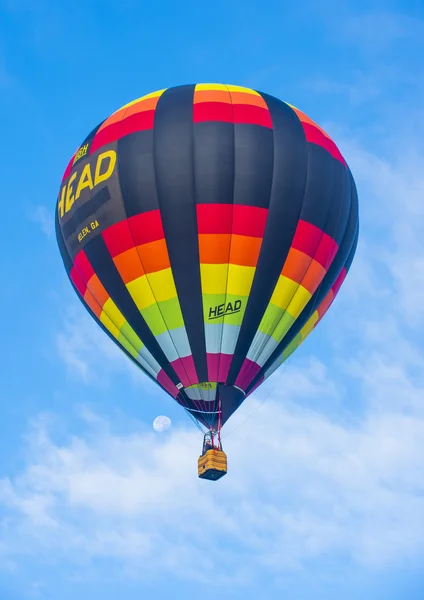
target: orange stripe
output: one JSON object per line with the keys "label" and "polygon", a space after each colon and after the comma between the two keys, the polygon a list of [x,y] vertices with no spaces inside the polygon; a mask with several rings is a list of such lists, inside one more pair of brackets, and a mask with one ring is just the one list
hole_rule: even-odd
{"label": "orange stripe", "polygon": [[326,273],[326,269],[319,263],[303,252],[293,248],[291,248],[281,273],[284,276],[300,284],[307,289],[310,293],[314,293]]}
{"label": "orange stripe", "polygon": [[317,311],[319,315],[319,319],[321,319],[331,304],[334,298],[334,294],[332,290],[330,290],[327,295],[321,303],[318,308]]}
{"label": "orange stripe", "polygon": [[205,264],[228,264],[231,234],[198,234],[199,242],[199,247],[200,263]]}
{"label": "orange stripe", "polygon": [[121,277],[125,284],[130,282],[145,274],[136,248],[132,248],[118,255],[113,258],[116,267]]}
{"label": "orange stripe", "polygon": [[84,300],[88,306],[93,312],[96,316],[99,320],[102,312],[102,308],[88,289],[87,289],[84,295]]}
{"label": "orange stripe", "polygon": [[309,266],[311,261],[311,257],[304,253],[294,248],[290,248],[289,252],[282,270],[280,274],[298,283],[301,282]]}
{"label": "orange stripe", "polygon": [[291,106],[292,110],[296,113],[299,119],[302,123],[307,123],[315,127],[324,135],[328,138],[330,139],[328,134],[311,119],[304,113],[298,109]]}
{"label": "orange stripe", "polygon": [[87,287],[94,297],[100,306],[103,307],[105,303],[109,298],[109,295],[101,282],[95,273],[90,279],[87,285]]}
{"label": "orange stripe", "polygon": [[231,98],[229,92],[222,90],[198,90],[200,91],[195,91],[194,96],[193,103],[210,102],[218,102],[231,103]]}
{"label": "orange stripe", "polygon": [[263,108],[268,108],[266,103],[264,99],[260,96],[244,92],[231,92],[231,98],[233,104],[241,104],[257,106]]}
{"label": "orange stripe", "polygon": [[163,239],[137,246],[137,250],[143,265],[144,271],[148,274],[170,268],[170,264],[166,241]]}
{"label": "orange stripe", "polygon": [[155,110],[160,97],[158,96],[144,99],[140,99],[139,101],[134,103],[129,106],[123,107],[118,110],[105,120],[106,121],[102,124],[97,133],[106,127],[120,121],[125,117],[125,118],[133,114],[149,110]]}
{"label": "orange stripe", "polygon": [[150,110],[155,110],[159,101],[160,97],[155,97],[147,98],[131,105],[127,108],[127,112],[125,114],[126,118],[133,114]]}
{"label": "orange stripe", "polygon": [[244,266],[256,266],[261,246],[262,240],[261,238],[233,234],[231,241],[230,263],[232,264]]}
{"label": "orange stripe", "polygon": [[315,292],[321,282],[327,271],[323,266],[313,259],[301,283],[303,287],[304,287],[312,294]]}

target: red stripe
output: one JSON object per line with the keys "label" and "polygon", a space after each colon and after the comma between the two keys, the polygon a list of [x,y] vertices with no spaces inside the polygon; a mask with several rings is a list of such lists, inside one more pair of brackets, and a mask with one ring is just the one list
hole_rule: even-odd
{"label": "red stripe", "polygon": [[128,219],[129,226],[136,246],[159,240],[164,238],[164,233],[159,209],[139,214]]}
{"label": "red stripe", "polygon": [[134,247],[134,243],[129,226],[128,222],[127,220],[123,220],[108,228],[101,234],[112,257],[114,257]]}
{"label": "red stripe", "polygon": [[332,287],[332,290],[334,294],[334,296],[336,296],[340,289],[346,277],[347,273],[347,271],[345,267],[344,266]]}
{"label": "red stripe", "polygon": [[197,212],[198,234],[227,234],[231,233],[231,228],[233,212],[233,204],[198,204],[196,208]]}
{"label": "red stripe", "polygon": [[216,102],[199,102],[193,104],[193,123],[211,121],[233,122],[233,115],[232,106],[230,103]]}
{"label": "red stripe", "polygon": [[243,124],[253,124],[271,128],[273,125],[269,110],[258,106],[243,104],[233,104],[233,115],[234,123]]}
{"label": "red stripe", "polygon": [[144,111],[138,112],[124,119],[120,122],[120,126],[119,137],[120,138],[137,131],[150,130],[154,128],[154,122],[155,110],[151,110],[149,111]]}
{"label": "red stripe", "polygon": [[314,225],[304,220],[299,220],[292,243],[293,248],[302,252],[313,258],[317,250],[324,232]]}
{"label": "red stripe", "polygon": [[73,283],[78,291],[81,295],[83,298],[87,289],[86,285],[81,278],[75,266],[71,268],[70,277]]}
{"label": "red stripe", "polygon": [[119,132],[120,122],[118,121],[100,130],[95,136],[93,140],[89,150],[90,154],[92,154],[101,147],[105,145],[113,142],[118,139]]}
{"label": "red stripe", "polygon": [[91,278],[95,273],[95,272],[88,259],[84,251],[82,249],[76,256],[74,260],[74,265],[84,282],[88,283]]}
{"label": "red stripe", "polygon": [[342,155],[334,142],[326,136],[317,128],[311,124],[302,122],[303,127],[307,141],[318,145],[322,147],[328,151],[332,156],[341,162],[346,166],[346,163]]}
{"label": "red stripe", "polygon": [[232,234],[241,235],[263,238],[269,209],[235,204],[233,213]]}
{"label": "red stripe", "polygon": [[95,135],[90,148],[90,154],[92,154],[101,147],[110,143],[114,142],[123,137],[136,131],[149,130],[153,129],[155,110],[149,111],[142,111],[134,114],[125,119],[116,122],[102,129]]}
{"label": "red stripe", "polygon": [[331,264],[336,254],[338,249],[338,245],[333,238],[328,235],[329,234],[324,233],[322,237],[319,245],[315,254],[314,259],[318,262],[327,270]]}
{"label": "red stripe", "polygon": [[70,174],[72,169],[73,163],[76,153],[77,152],[75,152],[69,162],[62,178],[62,183]]}

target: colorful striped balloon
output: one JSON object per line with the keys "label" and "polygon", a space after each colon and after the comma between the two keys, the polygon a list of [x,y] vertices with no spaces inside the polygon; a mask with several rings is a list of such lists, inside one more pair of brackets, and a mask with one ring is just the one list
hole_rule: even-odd
{"label": "colorful striped balloon", "polygon": [[340,288],[353,259],[358,239],[358,203],[355,183],[346,162],[330,137],[300,110],[265,93],[233,85],[201,84],[180,86],[151,93],[119,109],[92,131],[74,154],[65,172],[57,201],[56,229],[59,248],[70,280],[93,318],[132,360],[202,424],[216,432],[248,396],[299,346],[325,314]]}

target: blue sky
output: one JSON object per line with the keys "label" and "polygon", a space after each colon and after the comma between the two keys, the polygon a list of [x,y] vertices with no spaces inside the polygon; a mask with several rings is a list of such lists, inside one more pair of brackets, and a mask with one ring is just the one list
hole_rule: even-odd
{"label": "blue sky", "polygon": [[[94,1],[0,0],[0,58],[2,250],[0,310],[3,315],[0,390],[0,599],[54,598],[71,599],[195,598],[213,588],[223,600],[275,599],[416,600],[424,597],[424,270],[424,79],[424,8],[421,2],[265,2],[158,3]],[[225,444],[231,472],[218,485],[198,481],[195,466],[202,439],[186,414],[154,388],[92,324],[67,283],[52,230],[54,206],[63,170],[78,144],[93,127],[115,109],[144,93],[181,83],[216,81],[245,85],[276,95],[302,109],[333,135],[356,177],[360,199],[361,237],[356,259],[341,293],[323,322],[291,359],[249,400],[228,424]],[[152,421],[158,414],[170,415],[174,427],[164,435],[153,432]],[[254,458],[245,455],[246,438],[255,448]]]}

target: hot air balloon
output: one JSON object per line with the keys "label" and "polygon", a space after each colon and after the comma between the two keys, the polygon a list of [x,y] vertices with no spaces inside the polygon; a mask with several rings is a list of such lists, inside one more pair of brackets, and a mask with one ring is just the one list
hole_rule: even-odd
{"label": "hot air balloon", "polygon": [[90,133],[72,156],[64,174],[56,205],[56,233],[60,252],[71,283],[94,320],[114,340],[131,361],[181,405],[206,432],[203,453],[198,462],[198,476],[216,480],[227,472],[227,461],[221,445],[221,428],[247,397],[295,351],[326,313],[343,283],[354,256],[358,238],[358,203],[355,182],[344,158],[331,138],[300,110],[268,94],[235,85],[199,84],[178,86],[150,93],[118,109]]}

